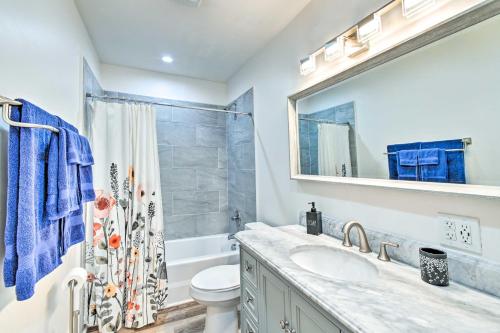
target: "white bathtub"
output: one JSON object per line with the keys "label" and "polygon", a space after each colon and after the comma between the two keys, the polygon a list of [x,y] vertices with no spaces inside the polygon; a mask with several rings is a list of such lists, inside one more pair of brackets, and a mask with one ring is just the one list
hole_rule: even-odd
{"label": "white bathtub", "polygon": [[[169,293],[166,306],[170,307],[193,300],[189,295],[189,288],[191,279],[199,272],[207,268],[219,265],[234,264],[239,263],[239,246],[235,240],[228,240],[228,234],[215,235],[189,238],[174,240],[166,240],[166,246],[167,268]],[[235,250],[230,249],[234,243],[236,245]]]}

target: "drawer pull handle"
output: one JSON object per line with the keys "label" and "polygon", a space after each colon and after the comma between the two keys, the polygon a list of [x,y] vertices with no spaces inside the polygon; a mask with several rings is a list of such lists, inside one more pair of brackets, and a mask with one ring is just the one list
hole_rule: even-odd
{"label": "drawer pull handle", "polygon": [[287,329],[286,328],[285,333],[296,333],[296,330],[294,329]]}
{"label": "drawer pull handle", "polygon": [[248,295],[247,294],[246,301],[247,304],[253,302],[254,300],[254,298]]}
{"label": "drawer pull handle", "polygon": [[287,331],[288,331],[287,327],[289,326],[289,322],[285,320],[280,320],[280,325],[281,329],[287,329]]}
{"label": "drawer pull handle", "polygon": [[253,268],[252,265],[249,264],[248,261],[245,261],[245,267],[244,265],[245,271],[249,272],[252,271]]}
{"label": "drawer pull handle", "polygon": [[246,333],[253,333],[255,332],[251,329],[247,328],[246,331]]}

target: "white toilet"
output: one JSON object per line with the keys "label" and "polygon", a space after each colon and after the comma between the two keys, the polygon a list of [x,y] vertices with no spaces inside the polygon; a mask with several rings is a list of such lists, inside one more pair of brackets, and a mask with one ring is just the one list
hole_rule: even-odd
{"label": "white toilet", "polygon": [[238,333],[238,327],[237,307],[240,299],[240,265],[222,265],[209,268],[198,273],[191,281],[190,291],[191,297],[199,303],[207,306],[207,314],[204,333]]}

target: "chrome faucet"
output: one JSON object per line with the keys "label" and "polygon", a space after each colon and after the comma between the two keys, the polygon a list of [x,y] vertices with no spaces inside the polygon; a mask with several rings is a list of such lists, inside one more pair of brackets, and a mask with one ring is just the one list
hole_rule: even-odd
{"label": "chrome faucet", "polygon": [[[235,222],[236,226],[236,232],[240,231],[241,227],[241,218],[240,214],[238,210],[235,210],[234,214],[235,215],[231,217],[231,220]],[[228,240],[236,239],[235,238],[235,233],[229,233],[228,236]]]}
{"label": "chrome faucet", "polygon": [[241,218],[239,210],[235,210],[234,216],[231,217],[231,220],[235,222],[238,230],[240,229],[241,225]]}
{"label": "chrome faucet", "polygon": [[358,232],[360,247],[359,251],[364,253],[368,253],[372,252],[367,239],[366,234],[362,226],[359,222],[355,221],[350,221],[344,225],[342,230],[344,235],[343,240],[343,246],[350,247],[352,246],[349,233],[352,228],[355,227],[357,228]]}

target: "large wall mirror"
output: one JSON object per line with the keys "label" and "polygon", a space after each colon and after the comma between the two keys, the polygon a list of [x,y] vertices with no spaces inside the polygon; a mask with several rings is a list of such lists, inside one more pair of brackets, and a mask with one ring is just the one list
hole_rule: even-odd
{"label": "large wall mirror", "polygon": [[380,65],[372,64],[368,70],[358,70],[349,75],[349,70],[328,81],[290,97],[289,102],[291,158],[291,178],[300,179],[348,183],[500,197],[500,16],[480,18],[476,10],[462,16],[462,22],[469,22],[469,26],[456,28],[452,34],[446,33],[446,23],[440,27],[443,38],[431,30],[426,32],[428,39],[426,45],[407,52],[413,41],[406,42],[405,49],[387,56],[392,58]]}

